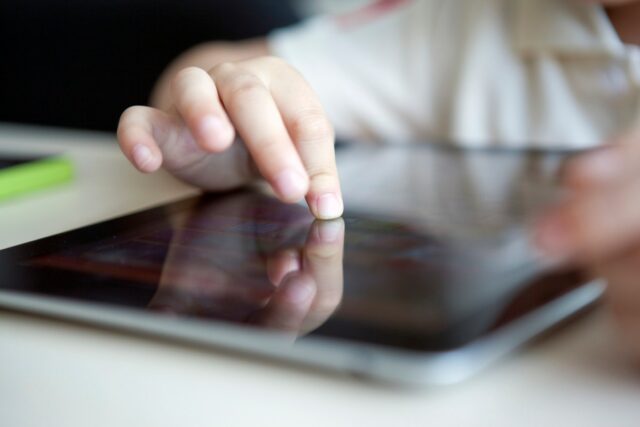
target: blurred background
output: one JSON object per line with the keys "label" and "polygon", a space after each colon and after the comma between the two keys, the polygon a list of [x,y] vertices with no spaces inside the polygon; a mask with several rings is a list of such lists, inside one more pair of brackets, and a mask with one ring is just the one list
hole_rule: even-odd
{"label": "blurred background", "polygon": [[12,0],[0,0],[0,121],[114,131],[121,112],[130,105],[146,104],[153,86],[163,69],[180,53],[199,43],[217,40],[239,40],[264,35],[277,28],[292,25],[311,15],[321,13],[340,13],[360,6],[371,0]]}

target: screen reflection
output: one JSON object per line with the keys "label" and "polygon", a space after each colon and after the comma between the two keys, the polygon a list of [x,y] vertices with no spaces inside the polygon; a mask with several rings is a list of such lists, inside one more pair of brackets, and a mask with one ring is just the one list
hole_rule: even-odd
{"label": "screen reflection", "polygon": [[[203,204],[172,222],[174,231],[169,244],[157,290],[148,306],[152,309],[175,314],[201,315],[275,329],[298,335],[307,333],[319,326],[335,311],[341,301],[343,288],[343,253],[345,226],[342,219],[331,221],[310,221],[305,207],[280,205],[269,197],[251,193],[232,195],[220,203]],[[229,221],[226,228],[220,229],[221,218]]]}

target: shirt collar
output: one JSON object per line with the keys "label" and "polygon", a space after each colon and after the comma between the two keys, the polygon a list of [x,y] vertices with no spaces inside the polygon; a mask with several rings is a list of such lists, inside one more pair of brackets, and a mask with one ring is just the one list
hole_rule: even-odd
{"label": "shirt collar", "polygon": [[537,54],[561,54],[585,56],[624,56],[627,48],[622,42],[602,6],[585,4],[575,0],[514,0],[515,6],[515,20],[514,37],[516,49],[524,53]]}

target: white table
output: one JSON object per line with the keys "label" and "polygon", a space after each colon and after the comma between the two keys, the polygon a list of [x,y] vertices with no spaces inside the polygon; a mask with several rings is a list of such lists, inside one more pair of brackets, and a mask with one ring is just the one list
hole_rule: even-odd
{"label": "white table", "polygon": [[[172,426],[245,425],[446,426],[450,425],[511,426],[640,426],[640,374],[632,368],[620,348],[606,312],[602,307],[469,381],[452,387],[421,390],[397,389],[316,371],[288,368],[283,365],[206,350],[7,311],[0,311],[0,426]],[[6,247],[175,199],[195,191],[163,173],[145,177],[135,172],[120,155],[112,135],[2,125],[0,129],[0,151],[40,152],[65,151],[74,159],[79,170],[75,183],[0,205],[0,248]]]}

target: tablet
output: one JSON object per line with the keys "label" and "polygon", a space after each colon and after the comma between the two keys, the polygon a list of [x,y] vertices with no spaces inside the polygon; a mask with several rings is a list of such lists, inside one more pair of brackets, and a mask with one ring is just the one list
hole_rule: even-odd
{"label": "tablet", "polygon": [[578,271],[556,269],[538,256],[529,241],[529,227],[539,209],[561,195],[556,189],[557,171],[566,157],[566,153],[455,150],[434,145],[355,148],[340,150],[339,161],[347,210],[342,220],[314,221],[305,206],[281,204],[264,189],[254,188],[223,194],[207,194],[0,251],[0,305],[7,307],[279,360],[296,365],[309,365],[400,384],[446,384],[463,380],[595,302],[603,292],[602,283],[585,279]]}

